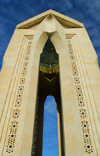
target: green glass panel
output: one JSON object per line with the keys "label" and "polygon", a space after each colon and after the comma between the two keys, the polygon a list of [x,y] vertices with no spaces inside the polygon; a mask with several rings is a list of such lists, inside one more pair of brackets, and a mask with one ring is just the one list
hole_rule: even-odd
{"label": "green glass panel", "polygon": [[48,39],[43,49],[43,51],[40,58],[40,66],[48,68],[53,68],[57,66],[58,66],[58,54],[56,52],[55,48],[50,39]]}

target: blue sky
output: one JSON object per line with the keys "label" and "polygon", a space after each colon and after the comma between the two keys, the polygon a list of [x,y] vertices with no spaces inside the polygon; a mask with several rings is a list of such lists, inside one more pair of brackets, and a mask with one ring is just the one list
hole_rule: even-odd
{"label": "blue sky", "polygon": [[57,135],[57,106],[55,102],[55,100],[53,96],[48,96],[46,99],[44,106],[44,123],[43,138],[43,156],[58,156],[58,150]]}
{"label": "blue sky", "polygon": [[[100,0],[50,0],[4,0],[0,0],[0,69],[2,65],[2,59],[7,47],[14,30],[17,24],[24,21],[25,20],[38,14],[49,9],[52,9],[57,11],[81,22],[84,23],[85,26],[91,39],[98,56],[99,66],[100,64]],[[56,114],[56,106],[53,97],[48,97],[45,103],[45,117],[44,124],[45,122],[44,129],[44,133],[45,131],[46,133],[48,128],[49,130],[48,134],[45,133],[44,143],[46,142],[43,149],[43,153],[46,153],[42,156],[57,156],[57,134],[56,130],[57,128],[56,119],[57,121]],[[50,142],[50,138],[52,142],[53,140],[53,145],[49,144]],[[47,150],[49,150],[48,152],[47,154]],[[52,129],[49,128],[53,127],[52,128]]]}

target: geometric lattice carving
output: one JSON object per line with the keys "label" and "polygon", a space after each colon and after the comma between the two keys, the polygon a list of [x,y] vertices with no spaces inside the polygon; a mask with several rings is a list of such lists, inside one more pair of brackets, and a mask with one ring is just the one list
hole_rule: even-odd
{"label": "geometric lattice carving", "polygon": [[8,143],[6,147],[7,147],[6,152],[10,153],[14,151],[13,150],[15,146],[14,147],[15,143],[16,134],[18,126],[18,122],[14,121],[12,123],[11,121],[10,132],[10,133],[8,137]]}
{"label": "geometric lattice carving", "polygon": [[19,118],[20,112],[20,110],[18,109],[14,109],[13,112],[12,118],[16,119]]}
{"label": "geometric lattice carving", "polygon": [[87,117],[87,113],[85,108],[84,110],[83,108],[79,110],[80,116],[82,119],[83,119]]}
{"label": "geometric lattice carving", "polygon": [[31,40],[33,39],[33,35],[29,35],[31,36],[26,36],[27,39],[26,48],[24,53],[24,57],[22,69],[20,75],[19,82],[17,88],[16,98],[15,103],[13,106],[12,114],[11,115],[11,119],[10,123],[9,130],[8,138],[6,148],[6,152],[10,154],[11,153],[12,153],[15,147],[16,136],[17,136],[18,123],[20,115],[21,106],[23,97],[24,87],[26,78],[28,65],[29,61],[31,48],[32,42]]}
{"label": "geometric lattice carving", "polygon": [[85,105],[83,93],[82,89],[79,75],[77,65],[77,61],[75,57],[71,42],[71,41],[68,37],[68,46],[69,54],[71,62],[73,77],[73,81],[74,79],[76,93],[78,104],[79,113],[80,117],[81,125],[83,136],[84,149],[86,153],[87,152],[89,154],[91,154],[93,151],[93,147],[91,139],[90,131],[90,127],[88,119],[87,110]]}
{"label": "geometric lattice carving", "polygon": [[90,154],[92,151],[93,153],[93,147],[91,141],[91,135],[90,134],[88,121],[82,121],[81,124],[83,133],[84,143],[84,147],[86,152]]}
{"label": "geometric lattice carving", "polygon": [[79,85],[80,81],[78,77],[74,77],[74,81],[77,85],[78,83]]}

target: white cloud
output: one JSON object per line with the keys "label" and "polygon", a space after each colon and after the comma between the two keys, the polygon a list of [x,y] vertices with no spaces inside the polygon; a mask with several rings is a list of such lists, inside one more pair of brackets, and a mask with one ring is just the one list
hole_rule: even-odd
{"label": "white cloud", "polygon": [[57,114],[56,107],[57,107],[56,104],[55,100],[53,96],[48,96],[46,100],[44,105],[44,109],[45,113],[47,113],[51,115],[55,115],[56,112]]}

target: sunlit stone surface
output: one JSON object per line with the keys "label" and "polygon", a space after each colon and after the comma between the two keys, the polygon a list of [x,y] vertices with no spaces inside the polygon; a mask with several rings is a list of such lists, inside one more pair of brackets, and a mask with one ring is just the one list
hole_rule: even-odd
{"label": "sunlit stone surface", "polygon": [[44,101],[48,95],[54,96],[57,106],[57,120],[58,142],[58,150],[59,156],[100,156],[100,71],[98,65],[97,56],[83,24],[59,13],[52,10],[49,10],[22,23],[17,26],[4,56],[3,65],[0,75],[0,156],[42,156],[43,132]]}

